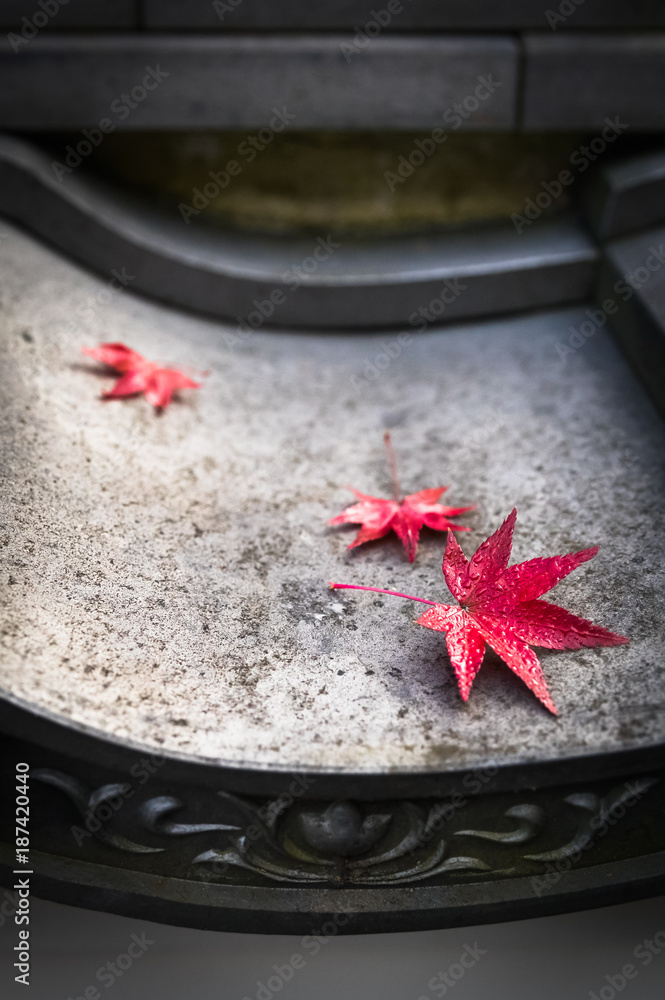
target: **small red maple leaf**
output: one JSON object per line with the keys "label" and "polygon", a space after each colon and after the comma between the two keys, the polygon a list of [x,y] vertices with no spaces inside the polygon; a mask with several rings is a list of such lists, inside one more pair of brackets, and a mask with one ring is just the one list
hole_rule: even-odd
{"label": "small red maple leaf", "polygon": [[453,534],[449,531],[443,562],[443,573],[449,589],[460,606],[442,604],[391,591],[353,585],[330,583],[332,589],[360,589],[402,597],[432,605],[432,609],[422,615],[415,623],[445,633],[448,651],[457,679],[462,699],[467,700],[474,679],[482,663],[487,643],[553,714],[558,714],[548,691],[540,663],[528,644],[554,649],[620,645],[630,640],[576,616],[560,607],[538,599],[577,567],[597,555],[598,546],[565,555],[533,559],[508,567],[514,526],[517,514],[515,508],[498,530],[482,544],[468,561]]}
{"label": "small red maple leaf", "polygon": [[101,343],[97,348],[82,347],[83,353],[91,357],[117,372],[122,374],[111,390],[102,394],[102,399],[119,398],[144,393],[148,401],[158,409],[167,407],[171,401],[174,391],[186,388],[202,388],[200,383],[195,382],[179,370],[161,367],[158,363],[149,361],[139,354],[121,343]]}
{"label": "small red maple leaf", "polygon": [[426,489],[402,498],[396,470],[396,463],[389,432],[384,433],[384,442],[388,451],[394,486],[394,498],[389,500],[366,495],[349,486],[360,502],[352,505],[336,517],[328,521],[329,525],[348,523],[362,524],[360,531],[348,547],[350,549],[369,541],[381,538],[393,530],[401,540],[411,564],[415,559],[420,531],[423,525],[436,530],[470,530],[465,526],[454,524],[448,518],[473,510],[473,506],[453,508],[438,504],[437,500],[447,490],[448,486]]}

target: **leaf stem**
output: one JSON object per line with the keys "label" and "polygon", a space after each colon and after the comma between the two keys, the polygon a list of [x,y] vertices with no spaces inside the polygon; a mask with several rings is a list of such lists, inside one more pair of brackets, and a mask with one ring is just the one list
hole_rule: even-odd
{"label": "leaf stem", "polygon": [[358,585],[342,584],[331,582],[329,584],[330,589],[355,589],[389,595],[407,599],[431,605],[436,607],[437,603],[417,597],[393,591]]}
{"label": "leaf stem", "polygon": [[391,442],[391,436],[389,431],[384,431],[384,443],[387,449],[393,482],[394,499],[397,503],[401,503],[401,489],[397,474],[397,466],[394,451]]}

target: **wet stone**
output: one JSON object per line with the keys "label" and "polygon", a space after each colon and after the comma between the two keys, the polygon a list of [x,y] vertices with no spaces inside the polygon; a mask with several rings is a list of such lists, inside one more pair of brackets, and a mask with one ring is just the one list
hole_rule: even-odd
{"label": "wet stone", "polygon": [[[585,319],[585,307],[425,332],[399,346],[395,332],[349,335],[259,331],[237,343],[230,328],[118,292],[104,303],[104,283],[2,222],[0,344],[2,408],[0,429],[2,646],[0,687],[5,697],[54,718],[141,747],[238,765],[370,772],[451,768],[558,758],[653,744],[663,739],[664,428],[605,328],[562,358],[560,348]],[[460,700],[441,635],[413,624],[418,609],[405,601],[326,589],[331,578],[449,601],[441,573],[443,537],[426,531],[412,567],[395,538],[347,552],[354,530],[327,528],[325,522],[353,499],[343,484],[380,495],[391,490],[381,435],[390,426],[405,492],[447,483],[449,504],[477,503],[460,542],[468,555],[517,506],[514,561],[601,545],[600,554],[557,586],[554,601],[632,639],[627,647],[542,653],[545,676],[561,716],[555,720],[497,658],[487,657],[466,705]],[[143,398],[103,403],[97,397],[109,384],[80,353],[100,340],[122,341],[151,358],[211,370],[205,384],[157,417]]]}

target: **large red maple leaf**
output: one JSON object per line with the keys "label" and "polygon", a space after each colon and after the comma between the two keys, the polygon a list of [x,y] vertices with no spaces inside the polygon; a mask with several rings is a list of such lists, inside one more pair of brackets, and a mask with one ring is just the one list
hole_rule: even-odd
{"label": "large red maple leaf", "polygon": [[597,546],[570,554],[534,559],[508,567],[517,512],[513,510],[501,527],[480,546],[470,560],[466,558],[453,533],[449,531],[443,562],[443,573],[449,589],[460,605],[448,605],[377,588],[331,583],[332,589],[361,589],[398,596],[432,605],[415,623],[445,633],[449,657],[455,671],[462,700],[467,700],[474,679],[482,663],[486,645],[490,646],[552,713],[558,714],[548,691],[540,663],[530,645],[556,649],[620,645],[629,640],[539,598],[578,566],[594,557],[598,551]]}
{"label": "large red maple leaf", "polygon": [[448,519],[473,509],[473,507],[448,507],[436,502],[446,490],[447,486],[426,489],[402,498],[396,471],[396,463],[390,440],[390,434],[386,431],[384,438],[390,461],[394,485],[394,496],[391,500],[373,497],[362,493],[352,487],[348,487],[360,500],[329,521],[329,525],[347,523],[362,524],[361,529],[348,547],[350,549],[369,541],[383,537],[392,530],[397,534],[403,544],[410,562],[415,560],[420,530],[424,525],[435,530],[470,530],[465,526],[454,524]]}
{"label": "large red maple leaf", "polygon": [[121,343],[102,343],[96,348],[83,347],[83,353],[91,357],[119,373],[120,377],[111,390],[102,394],[103,399],[118,398],[144,393],[148,401],[158,409],[165,408],[171,401],[174,391],[186,388],[200,388],[201,384],[194,381],[179,370],[162,367],[158,363],[148,361],[141,355]]}

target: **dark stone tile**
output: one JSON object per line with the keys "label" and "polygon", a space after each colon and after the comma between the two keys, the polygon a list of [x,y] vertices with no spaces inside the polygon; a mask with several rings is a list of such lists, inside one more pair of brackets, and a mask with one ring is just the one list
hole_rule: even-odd
{"label": "dark stone tile", "polygon": [[565,13],[573,3],[550,0],[549,5],[539,0],[439,0],[402,0],[388,6],[387,0],[379,0],[373,6],[365,0],[282,0],[278,3],[272,0],[217,0],[216,4],[209,0],[144,0],[146,24],[153,28],[188,28],[192,30],[312,29],[355,30],[376,19],[374,14],[379,13],[383,30],[471,30],[537,28],[550,29],[592,27],[650,27],[665,26],[665,7],[660,0],[638,0],[629,4],[622,0],[586,0],[570,14]]}
{"label": "dark stone tile", "polygon": [[610,164],[594,173],[585,185],[581,193],[581,205],[588,222],[596,236],[601,240],[614,238],[665,221],[665,151],[633,157],[617,164]]}
{"label": "dark stone tile", "polygon": [[570,34],[527,34],[523,40],[526,52],[524,127],[531,129],[602,129],[606,118],[621,117],[631,130],[657,130],[665,128],[665,102],[663,98],[663,75],[665,67],[665,34]]}
{"label": "dark stone tile", "polygon": [[607,301],[615,301],[617,308],[610,318],[611,325],[625,353],[649,391],[656,406],[665,418],[665,228],[656,228],[632,237],[617,241],[606,247],[601,264],[597,302],[605,312]]}
{"label": "dark stone tile", "polygon": [[[172,35],[85,37],[38,37],[17,57],[7,42],[0,43],[0,126],[12,128],[62,129],[96,125],[106,117],[118,128],[260,128],[268,125],[276,108],[288,110],[291,128],[508,129],[515,125],[518,44],[511,38],[478,36],[379,38],[363,52],[348,54],[344,36],[254,36],[214,37]],[[121,95],[141,86],[148,67],[160,66],[169,76],[160,85],[144,94],[132,110],[118,111]],[[452,106],[466,100],[468,110],[458,117]]]}
{"label": "dark stone tile", "polygon": [[0,7],[0,26],[17,31],[23,31],[26,40],[31,40],[39,30],[59,30],[82,27],[89,28],[127,28],[138,27],[138,0],[2,0]]}

